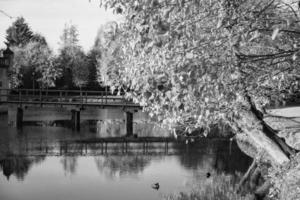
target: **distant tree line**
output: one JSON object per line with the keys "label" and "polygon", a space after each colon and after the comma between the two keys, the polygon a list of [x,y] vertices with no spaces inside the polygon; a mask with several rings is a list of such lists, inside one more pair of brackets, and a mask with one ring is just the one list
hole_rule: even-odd
{"label": "distant tree line", "polygon": [[14,58],[13,65],[9,70],[10,87],[15,88],[45,88],[68,89],[82,89],[80,88],[99,90],[104,89],[101,81],[99,82],[100,73],[97,69],[97,60],[101,59],[101,51],[94,46],[86,54],[79,44],[78,35],[79,35],[77,27],[72,24],[66,24],[62,32],[60,39],[60,47],[57,55],[56,56],[49,46],[44,36],[38,33],[34,33],[29,25],[23,17],[18,17],[6,31],[6,42],[14,52]]}

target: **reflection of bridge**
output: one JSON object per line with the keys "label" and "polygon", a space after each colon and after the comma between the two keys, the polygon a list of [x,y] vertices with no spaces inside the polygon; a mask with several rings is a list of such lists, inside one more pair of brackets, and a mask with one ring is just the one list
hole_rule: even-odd
{"label": "reflection of bridge", "polygon": [[174,149],[173,148],[175,144],[181,145],[185,144],[185,138],[162,137],[142,137],[138,138],[130,137],[111,137],[107,138],[95,138],[91,139],[75,140],[55,142],[45,143],[41,142],[33,143],[27,143],[22,146],[18,146],[19,151],[23,154],[30,155],[82,155],[93,155],[116,154],[128,154],[132,153],[139,154],[168,154],[170,148]]}
{"label": "reflection of bridge", "polygon": [[86,107],[101,108],[120,108],[124,110],[125,114],[126,126],[127,134],[132,134],[132,130],[133,110],[136,110],[140,108],[140,106],[126,99],[125,99],[124,95],[115,95],[109,92],[99,91],[66,90],[48,90],[36,89],[38,90],[30,89],[0,89],[0,104],[13,105],[17,106],[16,117],[16,125],[18,128],[22,127],[23,117],[23,108],[27,108],[29,106],[33,106],[37,109],[41,111],[43,107],[55,107],[60,108],[62,107],[69,108],[71,112],[71,120],[73,129],[78,130],[80,129],[80,111]]}

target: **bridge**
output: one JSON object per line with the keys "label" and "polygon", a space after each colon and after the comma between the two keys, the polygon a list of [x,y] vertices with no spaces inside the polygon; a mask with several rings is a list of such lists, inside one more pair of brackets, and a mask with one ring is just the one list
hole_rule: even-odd
{"label": "bridge", "polygon": [[125,99],[124,95],[113,95],[112,93],[103,91],[93,91],[71,90],[60,90],[30,89],[0,89],[0,103],[5,104],[30,105],[38,105],[43,106],[47,105],[60,106],[77,106],[81,107],[90,106],[103,108],[106,107],[125,107],[140,108],[138,104],[135,104],[131,101]]}
{"label": "bridge", "polygon": [[71,116],[72,128],[76,130],[80,130],[80,111],[86,107],[91,107],[103,109],[106,108],[116,108],[123,109],[125,113],[126,129],[127,134],[131,136],[133,129],[133,112],[141,108],[138,104],[136,104],[129,100],[125,99],[124,95],[115,95],[110,92],[102,91],[94,91],[72,90],[63,90],[41,89],[0,89],[0,104],[10,105],[14,105],[17,107],[16,116],[16,128],[21,128],[22,127],[24,107],[33,106],[41,110],[45,107],[65,107],[69,108],[71,112]]}

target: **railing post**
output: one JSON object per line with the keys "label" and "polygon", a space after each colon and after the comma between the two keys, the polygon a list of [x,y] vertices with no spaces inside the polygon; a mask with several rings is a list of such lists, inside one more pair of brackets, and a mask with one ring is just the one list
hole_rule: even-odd
{"label": "railing post", "polygon": [[46,88],[46,101],[48,101],[48,88]]}
{"label": "railing post", "polygon": [[21,92],[22,91],[18,90],[19,100],[20,103],[21,101]]}
{"label": "railing post", "polygon": [[107,104],[107,86],[105,86],[105,104]]}
{"label": "railing post", "polygon": [[108,94],[106,89],[106,93],[105,104],[107,104],[108,100]]}
{"label": "railing post", "polygon": [[40,106],[42,106],[42,92],[41,87],[39,91],[40,101]]}
{"label": "railing post", "polygon": [[80,90],[80,98],[81,106],[83,106],[83,97],[81,89]]}
{"label": "railing post", "polygon": [[87,90],[85,94],[86,94],[85,97],[86,95],[86,105],[88,101],[87,100],[88,99],[87,94]]}
{"label": "railing post", "polygon": [[62,102],[62,91],[59,91],[59,102]]}

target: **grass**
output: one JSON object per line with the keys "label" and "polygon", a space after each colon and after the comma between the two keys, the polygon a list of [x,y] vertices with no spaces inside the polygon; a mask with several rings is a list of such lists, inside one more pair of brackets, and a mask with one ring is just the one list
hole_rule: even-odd
{"label": "grass", "polygon": [[164,200],[255,200],[254,195],[248,194],[243,195],[236,192],[237,184],[234,177],[231,175],[220,174],[211,177],[207,179],[199,180],[191,185],[187,190],[187,191],[175,193],[176,194],[170,194],[163,197]]}

